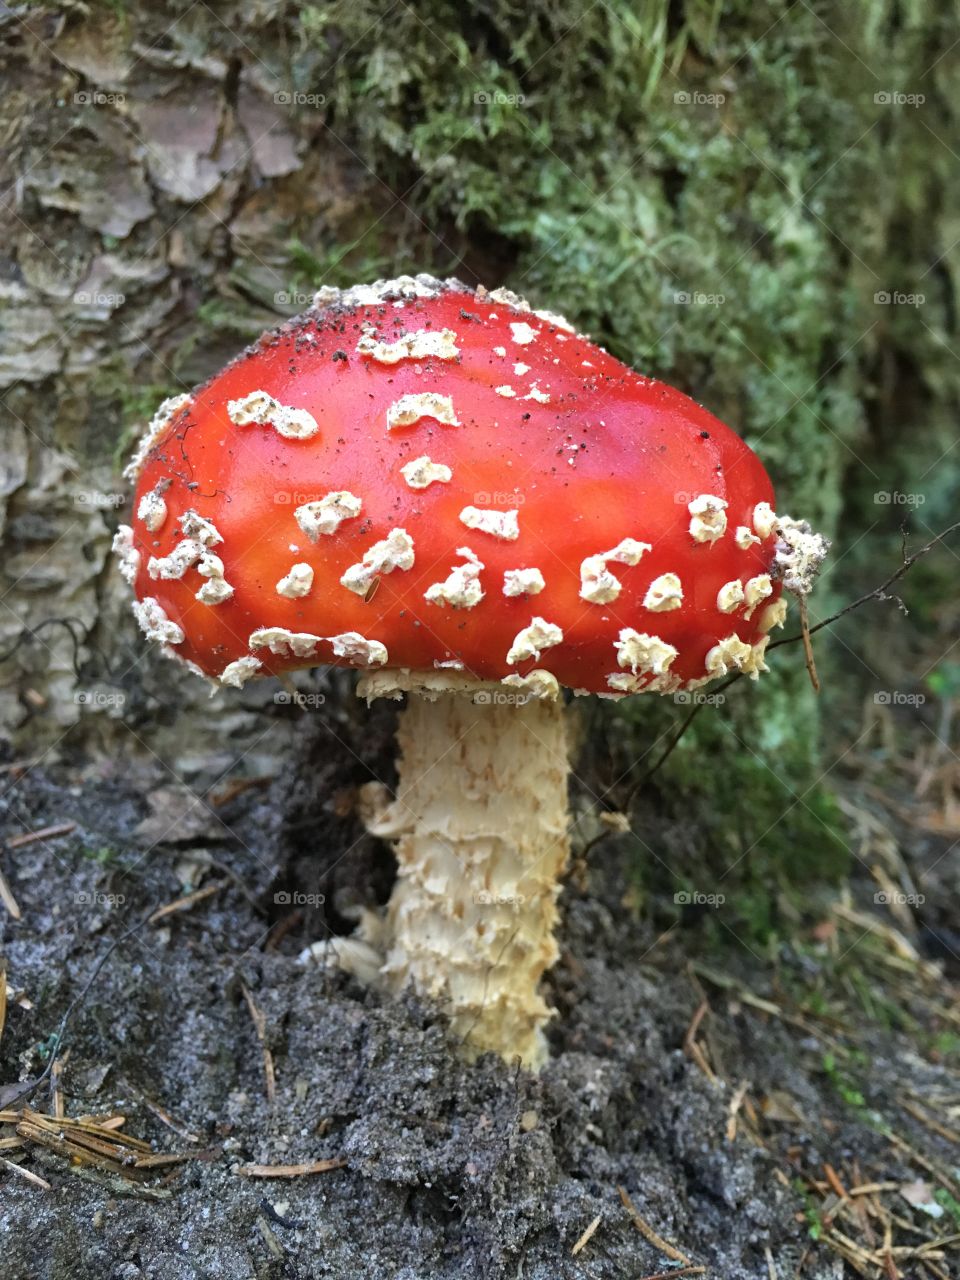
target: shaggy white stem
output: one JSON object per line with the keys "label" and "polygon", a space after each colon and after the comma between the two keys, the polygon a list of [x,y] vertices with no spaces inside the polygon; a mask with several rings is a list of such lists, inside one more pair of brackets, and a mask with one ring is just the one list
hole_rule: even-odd
{"label": "shaggy white stem", "polygon": [[568,767],[562,703],[517,697],[490,690],[472,696],[462,692],[442,692],[429,699],[411,692],[397,732],[401,752],[397,798],[373,829],[394,836],[399,875],[387,910],[385,979],[396,990],[408,985],[447,1004],[453,1028],[472,1055],[489,1049],[536,1069],[547,1057],[543,1028],[551,1012],[537,989],[542,973],[556,961],[558,950],[554,938],[559,880],[568,859],[567,781]]}

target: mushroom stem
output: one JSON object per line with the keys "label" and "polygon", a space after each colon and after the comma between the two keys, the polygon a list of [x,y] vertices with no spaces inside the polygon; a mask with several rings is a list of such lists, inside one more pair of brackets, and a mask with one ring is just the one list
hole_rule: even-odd
{"label": "mushroom stem", "polygon": [[399,723],[399,784],[396,799],[373,830],[395,837],[398,877],[387,909],[385,979],[396,991],[411,984],[417,992],[441,1000],[449,1010],[452,1028],[471,1057],[489,1049],[536,1070],[547,1057],[543,1027],[552,1013],[538,990],[539,978],[558,958],[554,935],[560,879],[568,859],[567,751],[562,704],[490,687],[471,691],[410,693]]}

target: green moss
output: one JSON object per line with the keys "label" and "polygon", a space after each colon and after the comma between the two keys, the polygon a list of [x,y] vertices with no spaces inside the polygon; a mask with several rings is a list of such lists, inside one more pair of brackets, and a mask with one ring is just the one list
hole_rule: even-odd
{"label": "green moss", "polygon": [[111,846],[103,845],[96,848],[89,848],[85,847],[80,851],[83,857],[97,863],[101,866],[106,867],[116,862],[120,855],[118,851]]}
{"label": "green moss", "polygon": [[449,263],[442,265],[431,258],[398,255],[384,245],[377,228],[373,226],[348,243],[333,243],[322,252],[312,249],[295,238],[288,246],[291,268],[291,291],[297,295],[303,290],[312,290],[323,284],[346,287],[361,280],[372,280],[402,274],[413,274],[423,271],[444,275],[449,274],[451,267]]}
{"label": "green moss", "polygon": [[[771,663],[772,671],[756,682],[741,679],[719,694],[703,691],[716,701],[702,705],[679,742],[644,790],[673,824],[696,818],[697,830],[680,860],[650,836],[665,865],[643,858],[648,887],[672,895],[675,875],[686,876],[699,891],[724,893],[726,900],[720,934],[738,935],[748,945],[766,942],[780,927],[784,910],[798,914],[806,912],[812,883],[837,883],[848,871],[851,857],[843,819],[828,780],[818,778],[820,746],[812,694],[799,649],[784,648]],[[626,727],[627,743],[659,745],[639,749],[635,765],[620,788],[624,794],[651,768],[691,710],[691,703],[667,698],[635,698],[618,703],[613,713]]]}
{"label": "green moss", "polygon": [[940,1060],[955,1063],[960,1061],[960,1036],[953,1032],[946,1031],[938,1033],[930,1039],[929,1050],[936,1054]]}
{"label": "green moss", "polygon": [[[170,382],[141,382],[131,375],[130,367],[121,355],[101,362],[90,385],[90,399],[94,410],[91,416],[94,432],[87,445],[90,454],[96,456],[109,447],[109,452],[103,460],[109,461],[115,470],[121,470],[128,460],[134,443],[163,400],[182,391],[183,387]],[[103,419],[113,417],[118,423],[116,434],[111,437],[101,430]]]}
{"label": "green moss", "polygon": [[955,1230],[960,1228],[960,1203],[946,1188],[940,1187],[935,1189],[933,1194],[935,1202],[948,1213],[953,1222]]}
{"label": "green moss", "polygon": [[[263,316],[251,315],[248,309],[242,308],[220,298],[211,298],[201,304],[196,313],[198,323],[210,332],[235,336],[245,343],[259,336],[268,320]],[[188,348],[183,348],[181,354],[185,353]]]}
{"label": "green moss", "polygon": [[839,1067],[834,1055],[828,1052],[823,1055],[822,1065],[825,1073],[833,1086],[846,1105],[856,1110],[863,1110],[866,1104],[863,1092],[858,1086],[849,1073]]}

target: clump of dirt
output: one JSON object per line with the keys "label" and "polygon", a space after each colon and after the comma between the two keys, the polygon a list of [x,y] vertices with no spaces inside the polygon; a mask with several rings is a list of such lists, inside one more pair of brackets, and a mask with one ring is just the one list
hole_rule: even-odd
{"label": "clump of dirt", "polygon": [[[2,1152],[49,1183],[47,1191],[0,1165],[0,1220],[7,1280],[62,1280],[79,1275],[124,1280],[377,1278],[522,1277],[526,1280],[700,1274],[731,1280],[842,1276],[852,1264],[833,1236],[876,1252],[899,1186],[925,1181],[951,1198],[951,1140],[896,1108],[907,1084],[921,1114],[934,1121],[957,1080],[897,1028],[848,1025],[800,1006],[789,987],[801,985],[810,957],[783,953],[774,965],[742,949],[704,959],[703,937],[677,923],[663,936],[632,899],[626,847],[615,835],[598,843],[564,889],[561,961],[550,980],[559,1014],[551,1029],[552,1061],[538,1078],[490,1057],[464,1064],[438,1010],[411,999],[387,1000],[338,971],[298,963],[300,947],[327,929],[347,930],[353,913],[389,892],[389,856],[359,828],[349,797],[371,769],[318,729],[305,735],[301,770],[283,780],[217,788],[197,812],[164,774],[130,764],[28,772],[8,786],[0,814],[10,832],[74,822],[73,832],[22,844],[4,865],[23,918],[1,917],[10,999],[0,1050],[0,1085],[39,1071],[61,1015],[113,938],[142,921],[112,953],[67,1028],[60,1079],[66,1114],[124,1115],[123,1130],[192,1158],[143,1183],[92,1167],[77,1168],[33,1143]],[[899,1199],[897,1239],[918,1247],[941,1227]],[[372,723],[368,760],[388,782],[390,719]],[[246,1166],[308,1164],[334,1160],[329,1171],[266,1179],[243,1173]],[[845,1190],[858,1182],[890,1184],[857,1204],[835,1194],[827,1167]],[[151,923],[150,912],[199,890],[201,895]],[[50,1091],[44,1084],[29,1105],[50,1111]],[[591,1239],[575,1254],[576,1242],[599,1217]]]}

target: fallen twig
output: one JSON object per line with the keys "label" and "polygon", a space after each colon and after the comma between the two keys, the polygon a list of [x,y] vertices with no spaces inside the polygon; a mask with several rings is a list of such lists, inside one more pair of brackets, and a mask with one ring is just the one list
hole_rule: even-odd
{"label": "fallen twig", "polygon": [[251,993],[245,983],[241,982],[241,989],[252,1019],[257,1037],[262,1049],[267,1098],[272,1103],[275,1099],[275,1070],[271,1051],[266,1042],[266,1019],[262,1012],[256,1004]]}
{"label": "fallen twig", "polygon": [[203,888],[182,896],[156,910],[149,918],[149,924],[155,924],[170,915],[188,910],[201,901],[212,896],[226,886],[227,882],[225,879],[211,883]]}
{"label": "fallen twig", "polygon": [[215,808],[221,808],[240,795],[253,788],[261,789],[270,785],[274,779],[272,775],[262,775],[260,776],[234,779],[228,782],[218,791],[211,791],[206,797],[210,805]]}
{"label": "fallen twig", "polygon": [[848,1199],[848,1194],[832,1165],[828,1163],[824,1163],[823,1167],[825,1176],[831,1188],[838,1197],[842,1200]]}
{"label": "fallen twig", "polygon": [[[642,1218],[624,1187],[618,1185],[617,1190],[622,1203],[627,1211],[636,1227],[648,1242],[673,1261],[681,1263],[686,1267],[692,1266],[691,1260],[677,1248],[665,1240]],[[668,1274],[680,1274],[675,1271]]]}
{"label": "fallen twig", "polygon": [[18,835],[6,837],[5,842],[9,850],[21,848],[35,842],[56,838],[70,834],[76,830],[76,822],[68,821]]}
{"label": "fallen twig", "polygon": [[889,1142],[899,1149],[905,1152],[920,1166],[933,1176],[952,1195],[956,1196],[960,1186],[960,1174],[956,1179],[896,1134],[889,1132],[884,1135]]}
{"label": "fallen twig", "polygon": [[[948,537],[960,529],[960,522],[955,522],[910,556],[905,555],[899,568],[878,587],[855,600],[809,629],[809,634],[813,635],[825,627],[831,625],[846,614],[873,600],[884,601],[891,598],[886,593],[888,588],[903,577],[915,563]],[[801,640],[802,636],[798,634],[777,640],[768,646],[768,650]],[[902,601],[897,602],[903,607]]]}
{"label": "fallen twig", "polygon": [[595,1217],[588,1225],[571,1249],[571,1256],[576,1256],[583,1250],[592,1238],[596,1231],[602,1219],[602,1213],[598,1213]]}
{"label": "fallen twig", "polygon": [[679,1268],[673,1268],[667,1271],[661,1271],[639,1278],[639,1280],[672,1280],[676,1277],[689,1276],[703,1274],[706,1272],[706,1267],[695,1265],[690,1265]]}
{"label": "fallen twig", "polygon": [[347,1166],[346,1160],[340,1157],[292,1165],[272,1165],[252,1164],[235,1166],[233,1172],[239,1176],[269,1178],[291,1178],[322,1173]]}
{"label": "fallen twig", "polygon": [[750,1086],[750,1081],[744,1080],[739,1085],[732,1096],[728,1108],[725,1135],[728,1141],[732,1142],[736,1139],[738,1126],[738,1116]]}
{"label": "fallen twig", "polygon": [[63,1119],[65,1115],[64,1101],[62,1087],[62,1073],[64,1064],[69,1056],[69,1049],[62,1057],[57,1059],[52,1065],[50,1079],[51,1084],[52,1110],[54,1117],[58,1119]]}
{"label": "fallen twig", "polygon": [[0,1157],[0,1162],[3,1166],[44,1190],[52,1190],[52,1185],[38,1175],[20,1165],[16,1162],[2,1157]]}
{"label": "fallen twig", "polygon": [[154,1152],[147,1142],[120,1131],[125,1117],[119,1116],[74,1118],[47,1114],[25,1107],[16,1113],[2,1113],[5,1121],[9,1116],[15,1124],[20,1145],[41,1148],[67,1161],[67,1171],[73,1173],[85,1168],[91,1168],[128,1181],[143,1181],[152,1177],[157,1171],[202,1157],[203,1153],[178,1153]]}
{"label": "fallen twig", "polygon": [[16,920],[21,919],[21,912],[17,901],[3,873],[2,869],[0,869],[0,898],[9,915]]}
{"label": "fallen twig", "polygon": [[956,1145],[960,1145],[960,1133],[944,1125],[929,1115],[920,1107],[902,1096],[898,1096],[897,1101],[899,1106],[914,1118],[919,1121],[932,1131]]}
{"label": "fallen twig", "polygon": [[36,1158],[58,1173],[66,1171],[73,1177],[90,1182],[102,1190],[108,1190],[115,1196],[154,1200],[168,1200],[174,1194],[169,1188],[161,1185],[153,1185],[122,1176],[103,1172],[95,1168],[70,1164],[65,1171],[60,1154],[40,1148],[36,1152]]}
{"label": "fallen twig", "polygon": [[798,593],[797,597],[800,617],[801,635],[805,657],[805,663],[813,689],[816,693],[820,692],[821,687],[816,667],[813,649],[810,637],[811,633],[809,623],[808,609],[806,596]]}
{"label": "fallen twig", "polygon": [[694,1013],[683,1040],[683,1050],[686,1057],[695,1062],[706,1077],[715,1083],[717,1078],[709,1063],[703,1050],[696,1039],[700,1024],[710,1009],[708,1001],[704,998]]}
{"label": "fallen twig", "polygon": [[197,1143],[201,1140],[200,1135],[194,1133],[178,1122],[157,1103],[145,1094],[124,1077],[122,1083],[127,1090],[136,1096],[141,1103],[165,1125],[180,1136],[193,1143]]}

